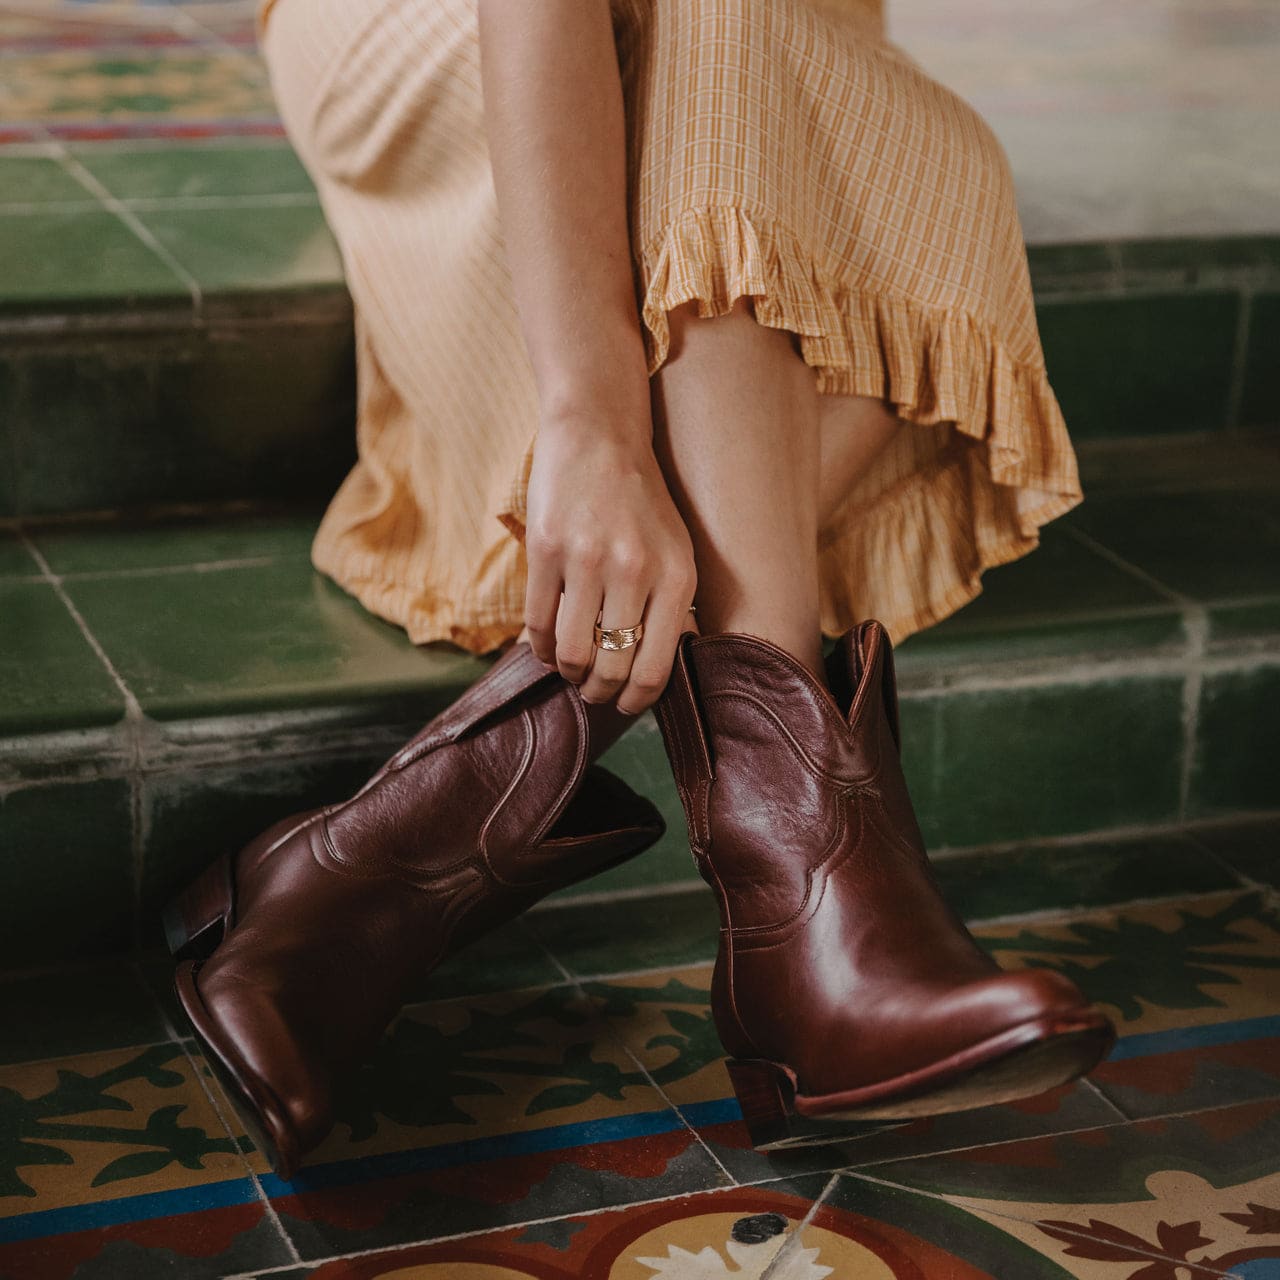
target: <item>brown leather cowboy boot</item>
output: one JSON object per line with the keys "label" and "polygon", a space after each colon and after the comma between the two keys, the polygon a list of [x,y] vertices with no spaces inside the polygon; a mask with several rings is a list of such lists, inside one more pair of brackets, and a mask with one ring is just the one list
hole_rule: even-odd
{"label": "brown leather cowboy boot", "polygon": [[607,735],[610,707],[587,707],[574,687],[520,643],[388,761],[352,799],[275,825],[233,858],[220,859],[165,911],[170,946],[183,960],[176,973],[176,990],[207,1057],[240,1109],[253,1137],[285,1179],[331,1128],[334,1089],[371,1051],[412,987],[455,949],[518,914],[548,893],[619,863],[649,847],[665,830],[658,810],[607,771],[591,763],[593,726]]}
{"label": "brown leather cowboy boot", "polygon": [[681,637],[671,681],[656,708],[688,820],[691,844],[700,872],[717,893],[722,926],[712,986],[713,1019],[730,1058],[729,1073],[754,1144],[761,1149],[831,1139],[831,1121],[905,1118],[977,1107],[1039,1093],[1090,1070],[1110,1047],[1115,1029],[1068,979],[1050,970],[1001,971],[944,901],[934,880],[901,769],[896,685],[889,637],[880,622],[867,620],[844,635],[827,663],[834,697],[788,652],[742,633]]}

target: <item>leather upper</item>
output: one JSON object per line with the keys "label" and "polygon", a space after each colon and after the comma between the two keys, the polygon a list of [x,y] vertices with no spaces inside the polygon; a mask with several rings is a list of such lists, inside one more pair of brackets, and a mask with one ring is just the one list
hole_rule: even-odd
{"label": "leather upper", "polygon": [[889,639],[881,624],[871,619],[843,636],[828,664],[831,693],[785,651],[754,637],[736,634],[682,637],[672,680],[658,710],[690,825],[691,842],[701,873],[718,893],[722,927],[711,1001],[718,1031],[731,1055],[785,1064],[795,1073],[800,1094],[823,1095],[869,1086],[927,1066],[1030,1019],[1081,1007],[1084,999],[1070,981],[1046,970],[1006,974],[983,952],[937,889],[901,768],[896,689]]}
{"label": "leather upper", "polygon": [[315,1144],[330,1127],[334,1086],[368,1054],[412,987],[452,950],[523,910],[545,894],[641,851],[662,835],[663,821],[651,804],[587,758],[593,753],[588,709],[574,688],[520,644],[383,766],[351,800],[278,824],[246,848],[237,860],[235,923],[196,977],[198,996],[216,1029],[218,1047],[265,1086],[291,1120],[300,1150]]}

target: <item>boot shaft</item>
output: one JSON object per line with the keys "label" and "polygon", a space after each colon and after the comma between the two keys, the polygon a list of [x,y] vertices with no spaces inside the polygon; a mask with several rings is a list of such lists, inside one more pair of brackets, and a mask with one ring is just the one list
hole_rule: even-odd
{"label": "boot shaft", "polygon": [[765,640],[738,634],[681,637],[671,681],[656,709],[689,822],[691,846],[703,876],[732,899],[734,928],[770,927],[803,908],[815,871],[842,848],[863,843],[849,826],[864,823],[896,833],[901,856],[924,860],[924,846],[901,772],[896,689],[889,638],[880,623],[870,619],[843,636],[828,662],[830,693],[795,658]]}

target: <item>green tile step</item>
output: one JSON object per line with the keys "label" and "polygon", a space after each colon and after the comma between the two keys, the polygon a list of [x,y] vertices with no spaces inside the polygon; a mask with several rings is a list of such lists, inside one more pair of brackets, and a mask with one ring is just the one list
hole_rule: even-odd
{"label": "green tile step", "polygon": [[[1087,501],[1044,528],[1038,550],[986,574],[977,600],[897,647],[905,769],[922,826],[948,892],[972,919],[1279,882],[1280,556],[1280,440],[1245,444],[1189,438],[1082,451]],[[347,797],[394,749],[483,672],[485,661],[441,645],[416,647],[313,570],[308,557],[316,510],[217,507],[169,517],[14,522],[0,528],[0,849],[7,891],[0,898],[0,969],[22,970],[158,944],[157,908],[206,861],[290,812]],[[648,855],[562,895],[530,921],[531,939],[502,953],[503,970],[544,970],[546,930],[563,930],[584,973],[682,961],[667,948],[622,957],[622,917],[650,915],[673,939],[706,918],[709,902],[696,879],[661,738],[648,715],[608,753],[607,762],[661,807],[670,831]]]}
{"label": "green tile step", "polygon": [[[62,156],[6,155],[0,159],[0,398],[0,515],[35,515],[227,500],[323,500],[337,485],[353,459],[354,369],[352,314],[341,262],[308,176],[283,140],[219,140],[200,143],[78,145]],[[1271,429],[1280,423],[1280,389],[1274,356],[1280,336],[1280,236],[1207,236],[1176,239],[1031,244],[1029,257],[1049,375],[1076,440],[1083,443]]]}

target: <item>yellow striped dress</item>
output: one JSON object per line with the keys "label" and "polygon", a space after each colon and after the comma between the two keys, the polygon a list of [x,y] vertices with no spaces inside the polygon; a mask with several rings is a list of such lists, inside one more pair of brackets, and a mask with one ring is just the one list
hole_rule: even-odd
{"label": "yellow striped dress", "polygon": [[[881,619],[895,642],[946,617],[981,591],[980,573],[1035,549],[1040,526],[1082,501],[1075,453],[1046,375],[1007,160],[995,136],[975,112],[887,41],[876,0],[611,0],[627,118],[629,216],[636,294],[652,376],[667,358],[669,310],[694,299],[702,316],[721,314],[749,294],[757,321],[794,332],[820,393],[876,396],[891,403],[904,423],[819,536],[823,630],[833,636],[867,616]],[[483,125],[476,0],[276,0],[260,12],[261,41],[286,130],[312,176],[339,246],[355,307],[358,363],[358,462],[331,502],[312,546],[315,566],[418,642],[445,640],[481,653],[518,634],[523,617],[525,492],[537,422],[537,397],[511,288]]]}

